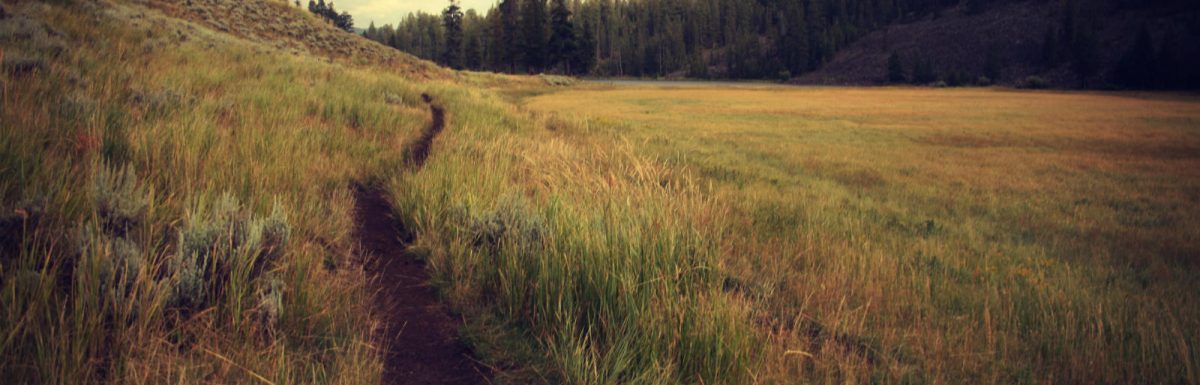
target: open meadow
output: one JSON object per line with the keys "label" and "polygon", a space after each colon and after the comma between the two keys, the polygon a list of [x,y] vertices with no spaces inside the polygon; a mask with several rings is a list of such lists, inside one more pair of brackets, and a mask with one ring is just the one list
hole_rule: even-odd
{"label": "open meadow", "polygon": [[755,324],[769,333],[765,375],[777,379],[813,377],[839,383],[844,376],[865,382],[870,376],[970,383],[1077,382],[1092,383],[1196,383],[1200,360],[1195,350],[1200,328],[1200,285],[1196,281],[1200,234],[1200,101],[1194,97],[1142,94],[1042,93],[999,90],[728,88],[592,87],[529,98],[525,107],[546,115],[547,126],[565,135],[587,137],[597,148],[624,148],[686,174],[727,218],[723,226],[706,235],[718,244],[720,268],[728,273],[723,288],[749,304]]}

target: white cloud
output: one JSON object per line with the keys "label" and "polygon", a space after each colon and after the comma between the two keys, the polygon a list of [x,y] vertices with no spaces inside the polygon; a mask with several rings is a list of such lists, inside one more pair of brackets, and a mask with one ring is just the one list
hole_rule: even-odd
{"label": "white cloud", "polygon": [[[420,11],[438,14],[449,4],[449,0],[334,0],[335,6],[339,11],[348,11],[354,18],[356,27],[365,28],[373,21],[378,26],[386,24],[395,24],[410,13]],[[482,14],[495,4],[495,0],[461,0],[460,5],[465,9],[475,9]],[[307,0],[301,2],[307,5]]]}

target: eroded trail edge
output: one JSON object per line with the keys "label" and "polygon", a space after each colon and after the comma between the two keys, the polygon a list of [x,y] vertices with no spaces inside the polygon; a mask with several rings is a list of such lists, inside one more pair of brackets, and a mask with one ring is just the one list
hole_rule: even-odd
{"label": "eroded trail edge", "polygon": [[[378,338],[385,351],[384,372],[382,383],[386,385],[403,384],[422,385],[431,384],[485,384],[489,382],[485,370],[472,358],[470,349],[457,339],[458,321],[451,317],[432,286],[424,262],[409,254],[406,249],[413,236],[393,215],[393,208],[383,190],[359,184],[354,186],[355,201],[356,235],[362,247],[364,265],[373,278],[378,289],[375,298],[375,308],[383,323]],[[445,127],[444,110],[433,105],[430,98],[424,97],[430,105],[434,121],[424,132],[420,140],[411,146],[411,165],[419,168],[427,157],[433,137]]]}
{"label": "eroded trail edge", "polygon": [[422,99],[429,105],[432,119],[431,123],[422,133],[415,143],[410,146],[408,150],[408,165],[414,169],[419,169],[424,166],[432,147],[433,141],[444,129],[446,124],[445,111],[443,107],[433,102],[433,98],[428,94],[422,94]]}

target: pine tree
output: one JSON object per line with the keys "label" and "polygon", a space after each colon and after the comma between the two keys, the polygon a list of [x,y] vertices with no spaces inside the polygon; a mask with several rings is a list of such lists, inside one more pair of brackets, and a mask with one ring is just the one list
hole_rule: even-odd
{"label": "pine tree", "polygon": [[974,15],[982,13],[985,9],[986,4],[984,0],[964,0],[966,7],[966,13],[969,15]]}
{"label": "pine tree", "polygon": [[347,12],[338,13],[335,8],[333,2],[327,3],[323,0],[319,0],[315,3],[310,0],[308,7],[309,11],[314,14],[320,16],[327,21],[333,24],[338,28],[348,32],[353,32],[353,20],[351,15]]}
{"label": "pine tree", "polygon": [[467,36],[464,51],[464,64],[466,68],[474,70],[479,70],[483,69],[483,63],[484,63],[482,46],[480,42],[481,37],[477,36]]}
{"label": "pine tree", "polygon": [[902,83],[906,81],[906,76],[900,56],[897,53],[893,52],[888,59],[888,78],[891,83]]}
{"label": "pine tree", "polygon": [[1081,86],[1086,88],[1090,83],[1091,78],[1099,71],[1099,49],[1096,34],[1090,29],[1083,29],[1077,36],[1077,40],[1072,44],[1074,59],[1072,66],[1073,69],[1080,78]]}
{"label": "pine tree", "polygon": [[527,71],[540,72],[545,68],[547,57],[547,28],[546,5],[545,0],[525,0],[521,19],[522,27],[522,37],[524,60]]}
{"label": "pine tree", "polygon": [[937,74],[929,60],[918,54],[913,66],[912,80],[914,84],[923,85],[929,84],[937,80]]}
{"label": "pine tree", "polygon": [[[1173,28],[1167,30],[1162,39],[1161,46],[1154,60],[1153,69],[1155,75],[1151,77],[1154,87],[1169,89],[1196,89],[1200,84],[1197,84],[1197,67],[1195,63],[1200,62],[1195,56],[1198,51],[1192,50],[1180,50],[1180,44],[1178,35]],[[1181,51],[1191,55],[1192,57],[1185,56]]]}
{"label": "pine tree", "polygon": [[463,33],[462,25],[463,19],[463,14],[458,4],[457,0],[450,0],[450,5],[443,11],[442,24],[445,35],[445,41],[442,54],[442,63],[452,68],[458,69],[462,69],[462,55]]}
{"label": "pine tree", "polygon": [[486,30],[489,27],[487,21],[483,18],[474,10],[470,9],[464,13],[463,22],[463,38],[464,42],[463,53],[463,62],[464,68],[475,70],[481,70],[485,69],[485,52],[488,45],[484,42],[487,35]]}
{"label": "pine tree", "polygon": [[1160,68],[1156,65],[1154,45],[1147,27],[1143,25],[1139,32],[1134,45],[1130,49],[1121,59],[1116,70],[1117,82],[1127,87],[1138,88],[1148,88],[1152,86],[1154,76]]}
{"label": "pine tree", "polygon": [[347,32],[353,32],[353,20],[352,16],[347,12],[343,11],[342,13],[338,14],[334,20],[335,26]]}
{"label": "pine tree", "polygon": [[498,38],[500,42],[500,50],[499,61],[502,66],[507,67],[508,72],[515,72],[517,63],[521,58],[520,51],[523,46],[521,39],[519,11],[519,2],[516,0],[501,0],[498,6],[499,10],[500,26],[499,34]]}
{"label": "pine tree", "polygon": [[597,42],[591,28],[586,27],[582,27],[579,36],[578,45],[571,59],[571,67],[575,74],[585,74],[590,73],[595,65]]}
{"label": "pine tree", "polygon": [[551,13],[551,34],[549,42],[549,67],[556,67],[564,64],[566,73],[572,73],[571,65],[578,45],[575,34],[575,28],[570,19],[571,13],[568,8],[565,0],[554,0],[554,4]]}
{"label": "pine tree", "polygon": [[998,47],[994,46],[988,50],[984,65],[984,76],[988,78],[991,82],[995,82],[999,81],[1002,74],[1002,69],[1001,56]]}
{"label": "pine tree", "polygon": [[1062,15],[1061,26],[1062,41],[1073,46],[1078,38],[1078,17],[1080,12],[1078,4],[1075,0],[1062,0],[1061,11]]}
{"label": "pine tree", "polygon": [[1059,34],[1053,26],[1048,27],[1043,41],[1042,50],[1042,60],[1044,65],[1048,68],[1056,66],[1058,64],[1059,52],[1059,42],[1058,40]]}

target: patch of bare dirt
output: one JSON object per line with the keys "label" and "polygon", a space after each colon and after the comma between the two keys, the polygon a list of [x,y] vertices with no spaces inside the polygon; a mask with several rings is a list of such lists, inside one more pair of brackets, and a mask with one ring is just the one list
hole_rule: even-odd
{"label": "patch of bare dirt", "polygon": [[[392,216],[395,211],[382,190],[359,185],[355,187],[356,211],[356,235],[363,249],[365,265],[379,287],[375,300],[376,312],[383,316],[384,326],[379,337],[386,348],[383,384],[431,385],[435,384],[468,385],[489,383],[487,369],[472,358],[472,351],[457,338],[457,331],[461,323],[450,316],[448,310],[439,300],[436,289],[431,286],[425,263],[407,252],[407,248],[414,235]],[[433,139],[445,126],[444,109],[432,103],[432,98],[426,93],[422,98],[429,104],[433,120],[410,150],[410,166],[419,169],[428,156]]]}
{"label": "patch of bare dirt", "polygon": [[419,138],[409,147],[408,156],[408,164],[415,169],[422,168],[428,157],[432,147],[433,141],[441,132],[445,127],[446,121],[444,107],[433,103],[433,99],[428,93],[422,94],[422,98],[426,103],[430,105],[432,120],[431,124],[424,130]]}
{"label": "patch of bare dirt", "polygon": [[377,312],[383,317],[384,325],[379,336],[385,348],[385,369],[382,383],[386,385],[399,384],[419,385],[446,384],[488,384],[486,369],[471,358],[472,351],[457,339],[457,332],[460,322],[450,316],[446,308],[440,303],[436,289],[430,286],[425,264],[404,251],[412,236],[394,218],[392,208],[382,191],[362,186],[355,186],[357,236],[364,250],[365,265],[379,286],[375,301]]}

